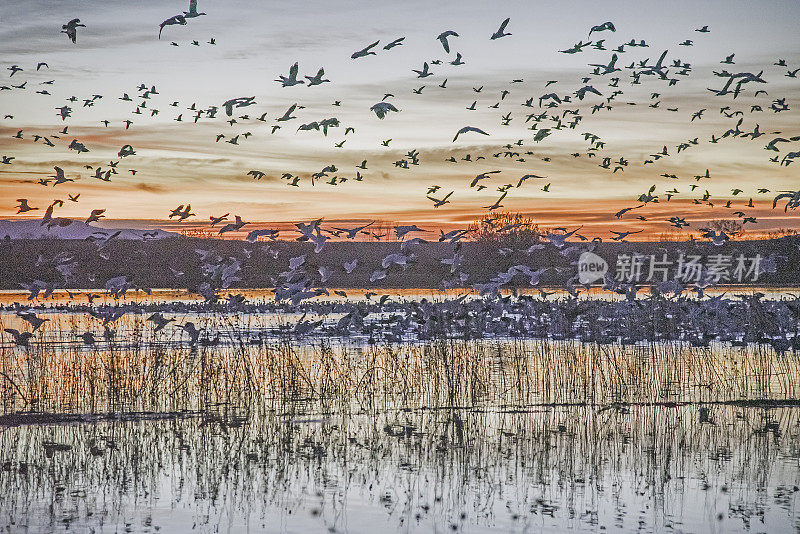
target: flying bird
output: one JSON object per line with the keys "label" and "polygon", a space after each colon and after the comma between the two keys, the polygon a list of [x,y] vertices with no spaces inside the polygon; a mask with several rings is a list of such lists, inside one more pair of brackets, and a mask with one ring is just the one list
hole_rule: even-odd
{"label": "flying bird", "polygon": [[380,119],[384,119],[388,112],[397,112],[399,111],[395,106],[390,103],[386,102],[378,102],[369,109],[374,112],[376,116]]}
{"label": "flying bird", "polygon": [[491,40],[495,40],[503,37],[512,35],[511,33],[505,32],[505,30],[511,18],[506,18],[501,24],[498,30],[494,32],[490,38]]}
{"label": "flying bird", "polygon": [[593,32],[607,31],[615,32],[615,25],[609,21],[602,24],[594,26],[590,29],[589,38]]}
{"label": "flying bird", "polygon": [[394,47],[402,45],[404,40],[405,40],[405,37],[401,37],[399,38],[394,40],[383,47],[384,50],[389,50]]}
{"label": "flying bird", "polygon": [[90,216],[86,219],[85,224],[88,224],[87,225],[92,222],[99,221],[101,217],[102,218],[105,216],[103,215],[106,210],[104,209],[94,209],[90,214]]}
{"label": "flying bird", "polygon": [[[189,5],[189,11],[184,11],[184,18],[188,19],[189,18],[195,18],[201,16],[206,15],[206,13],[197,11],[197,0],[190,0]],[[214,44],[212,41],[210,44]],[[212,40],[213,42],[213,37]]]}
{"label": "flying bird", "polygon": [[378,40],[362,49],[353,53],[351,56],[352,59],[356,59],[362,57],[370,55],[377,55],[371,49],[378,45],[380,41]]}
{"label": "flying bird", "polygon": [[458,130],[452,141],[455,142],[461,134],[464,134],[470,132],[475,132],[484,135],[490,135],[482,130],[478,128],[470,126],[466,126]]}
{"label": "flying bird", "polygon": [[457,37],[460,35],[453,30],[449,30],[438,34],[437,38],[441,43],[446,53],[450,53],[450,48],[448,40],[449,37]]}
{"label": "flying bird", "polygon": [[32,207],[28,204],[28,200],[25,198],[15,199],[20,204],[17,206],[18,210],[17,214],[23,213],[34,210],[38,210],[38,207]]}
{"label": "flying bird", "polygon": [[80,23],[80,19],[74,18],[62,26],[62,32],[60,33],[65,33],[73,43],[76,43],[77,31],[77,27],[85,27],[85,25]]}
{"label": "flying bird", "polygon": [[274,81],[281,83],[283,87],[288,87],[300,84],[304,84],[303,80],[297,80],[298,70],[298,62],[295,62],[290,68],[288,77],[281,75]]}
{"label": "flying bird", "polygon": [[184,15],[176,15],[169,18],[162,22],[159,26],[160,27],[159,34],[159,40],[161,37],[161,35],[165,26],[172,25],[187,25],[186,19]]}

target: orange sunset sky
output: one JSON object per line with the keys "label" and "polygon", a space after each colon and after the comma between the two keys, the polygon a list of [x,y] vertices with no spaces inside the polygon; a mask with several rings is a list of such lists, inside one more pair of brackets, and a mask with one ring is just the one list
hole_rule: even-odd
{"label": "orange sunset sky", "polygon": [[[744,225],[748,236],[762,236],[779,229],[798,229],[797,211],[772,207],[776,192],[800,190],[800,165],[790,155],[800,150],[800,97],[800,41],[795,30],[800,10],[798,2],[604,2],[470,2],[448,3],[315,2],[303,3],[198,2],[202,15],[159,31],[159,23],[187,9],[186,2],[10,1],[0,9],[0,155],[13,159],[0,166],[0,219],[40,218],[51,201],[64,200],[54,214],[82,220],[94,209],[105,209],[103,225],[173,230],[206,225],[210,216],[238,215],[249,224],[244,231],[322,217],[339,225],[372,220],[421,224],[431,229],[462,227],[490,210],[523,212],[544,227],[585,225],[584,235],[608,237],[610,229],[644,230],[638,237],[651,238],[676,230],[667,219],[683,217],[691,234],[715,219],[757,219]],[[275,81],[297,61],[303,84],[286,87]],[[180,224],[167,217],[173,208],[190,203],[194,215]],[[225,115],[224,101],[251,96],[253,104]],[[76,16],[81,22],[74,45],[60,29]],[[38,181],[54,174],[57,165],[72,182],[42,185]],[[639,206],[652,185],[657,199],[616,219],[618,209]],[[397,108],[381,120],[369,109],[384,100]],[[333,118],[338,120],[327,132],[300,127]],[[350,55],[376,41],[375,54],[352,59]],[[436,37],[449,29],[459,34],[448,38],[449,53]],[[17,214],[20,197],[39,210]],[[733,87],[748,74],[763,80],[743,83],[734,98]],[[481,129],[489,135],[470,132],[452,138],[465,125]],[[327,83],[307,85],[321,67]],[[507,17],[506,36],[490,39]],[[80,154],[69,147],[74,139],[89,150]],[[295,103],[294,119],[278,120]],[[435,209],[434,202],[451,192],[447,203]],[[663,66],[647,74],[666,50]],[[713,94],[724,87],[732,79],[730,94]],[[417,77],[426,62],[432,76]],[[125,144],[136,154],[119,157]],[[576,53],[561,52],[590,41]],[[64,121],[59,114],[64,105],[71,109]],[[317,180],[311,175],[335,165]],[[474,177],[490,173],[471,188]],[[590,33],[608,21],[614,26]],[[521,176],[538,175],[518,185]],[[383,48],[403,36],[398,46]]]}

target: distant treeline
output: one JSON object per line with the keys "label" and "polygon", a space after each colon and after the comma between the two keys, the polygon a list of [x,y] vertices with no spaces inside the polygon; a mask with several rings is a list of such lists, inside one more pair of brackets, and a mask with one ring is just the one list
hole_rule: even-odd
{"label": "distant treeline", "polygon": [[[675,279],[680,263],[689,277],[700,263],[721,273],[720,283],[739,283],[734,274],[744,275],[741,283],[749,285],[800,286],[800,237],[789,237],[772,240],[734,241],[718,246],[705,242],[604,242],[600,243],[568,242],[561,250],[547,241],[509,244],[490,240],[461,242],[458,246],[445,242],[421,243],[402,250],[400,242],[328,242],[317,255],[312,244],[293,241],[255,242],[176,237],[141,241],[113,239],[100,248],[93,242],[74,240],[0,240],[0,289],[21,289],[21,284],[38,280],[63,288],[101,289],[113,277],[124,276],[138,287],[163,288],[196,288],[206,280],[198,250],[209,251],[205,261],[237,259],[241,267],[234,288],[272,287],[281,280],[280,273],[289,270],[289,259],[306,254],[305,272],[319,280],[318,268],[325,266],[332,271],[324,286],[347,288],[441,288],[443,283],[464,286],[486,282],[515,265],[526,265],[532,269],[549,268],[541,277],[540,286],[561,286],[578,273],[577,261],[582,250],[595,246],[593,252],[605,260],[612,275],[618,274],[642,285],[661,281],[666,270],[668,280]],[[405,268],[395,264],[386,269],[386,278],[370,282],[371,273],[382,269],[382,259],[392,253],[413,254]],[[529,287],[529,277],[521,274],[512,279],[505,287]],[[457,254],[464,257],[451,274],[451,266],[440,262]],[[358,264],[350,275],[345,272],[343,264],[357,258]],[[760,261],[759,276],[754,278],[752,261]],[[638,270],[639,280],[632,279]]]}

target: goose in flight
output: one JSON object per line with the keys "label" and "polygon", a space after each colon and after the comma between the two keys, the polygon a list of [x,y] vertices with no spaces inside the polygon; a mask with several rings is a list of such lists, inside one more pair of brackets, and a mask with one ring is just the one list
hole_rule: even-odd
{"label": "goose in flight", "polygon": [[347,229],[349,228],[334,228],[335,230],[346,233],[346,239],[354,239],[358,233],[369,227],[375,223],[375,221],[373,221],[368,224],[361,226],[353,228]]}
{"label": "goose in flight", "polygon": [[357,267],[358,262],[357,258],[349,262],[347,262],[343,263],[343,267],[345,271],[347,274],[351,274],[353,270]]}
{"label": "goose in flight", "polygon": [[66,178],[63,169],[57,166],[53,166],[56,173],[52,178],[56,178],[53,184],[54,188],[55,186],[63,183],[76,181],[73,179]]}
{"label": "goose in flight", "polygon": [[370,50],[378,45],[380,41],[378,40],[362,49],[353,53],[351,56],[352,59],[356,59],[362,57],[370,55],[376,55],[376,52]]}
{"label": "goose in flight", "polygon": [[190,344],[193,345],[197,344],[200,334],[202,329],[197,329],[193,322],[190,321],[180,326],[179,327],[190,336]]}
{"label": "goose in flight", "polygon": [[51,319],[44,318],[44,319],[37,316],[32,312],[21,312],[21,311],[16,314],[25,321],[29,323],[33,328],[32,332],[35,332],[46,322]]}
{"label": "goose in flight", "polygon": [[[249,232],[246,238],[247,241],[251,242],[255,242],[259,236],[265,236],[269,239],[275,241],[278,235],[279,230],[269,229],[263,229],[259,230],[254,230]],[[277,254],[277,251],[274,252]]]}
{"label": "goose in flight", "polygon": [[74,18],[62,26],[62,33],[67,34],[68,38],[74,43],[76,43],[77,29],[79,27],[85,27],[85,25],[80,23],[80,19]]}
{"label": "goose in flight", "polygon": [[526,174],[521,177],[518,182],[516,187],[519,188],[525,180],[533,178],[538,179],[546,179],[547,177],[537,175],[533,174]]}
{"label": "goose in flight", "polygon": [[594,26],[590,29],[589,34],[589,38],[593,32],[607,31],[615,32],[615,25],[609,21],[602,24]]}
{"label": "goose in flight", "polygon": [[388,112],[397,112],[399,111],[395,106],[390,103],[384,101],[377,103],[370,108],[380,120],[384,119]]}
{"label": "goose in flight", "polygon": [[470,132],[475,132],[484,135],[488,136],[488,133],[478,128],[470,126],[466,126],[458,130],[452,141],[455,142],[461,134],[464,134]]}
{"label": "goose in flight", "polygon": [[404,40],[405,40],[405,37],[401,37],[394,40],[383,47],[384,50],[389,50],[394,47],[402,45]]}
{"label": "goose in flight", "polygon": [[307,87],[310,87],[315,85],[319,85],[326,82],[331,82],[327,79],[323,79],[324,72],[324,68],[320,68],[315,76],[304,76],[308,81]]}
{"label": "goose in flight", "polygon": [[160,312],[155,312],[149,316],[146,320],[152,322],[156,325],[153,332],[157,332],[162,329],[166,326],[171,322],[175,321],[175,318],[169,319],[165,318]]}
{"label": "goose in flight", "polygon": [[172,25],[187,25],[186,19],[184,15],[176,15],[169,18],[162,22],[159,26],[160,27],[159,34],[159,40],[161,37],[161,35],[165,26]]}
{"label": "goose in flight", "polygon": [[413,72],[417,73],[419,79],[420,78],[424,78],[433,75],[433,74],[429,69],[429,64],[426,62],[424,62],[423,67],[423,69],[421,70],[412,69]]}
{"label": "goose in flight", "polygon": [[800,190],[794,191],[787,190],[785,191],[780,191],[779,194],[774,197],[773,204],[773,210],[777,205],[778,201],[784,198],[788,199],[784,211],[786,212],[789,208],[794,209],[800,206]]}
{"label": "goose in flight", "polygon": [[586,85],[573,93],[580,99],[578,100],[583,100],[587,91],[598,95],[599,96],[603,96],[600,92],[592,86]]}
{"label": "goose in flight", "polygon": [[490,38],[491,40],[495,40],[503,37],[512,35],[511,33],[505,32],[505,30],[511,18],[506,18],[501,24],[498,30],[494,32]]}
{"label": "goose in flight", "polygon": [[616,235],[611,239],[615,241],[625,242],[625,239],[630,235],[640,233],[644,231],[643,229],[638,231],[625,231],[619,232],[621,231],[610,230],[610,232]]}
{"label": "goose in flight", "polygon": [[555,246],[560,249],[564,247],[568,238],[569,238],[584,226],[580,226],[571,232],[559,233],[549,233],[544,236],[549,241]]}
{"label": "goose in flight", "polygon": [[248,224],[242,220],[240,216],[236,215],[235,218],[235,222],[229,223],[222,227],[219,232],[220,235],[227,232],[236,231],[240,229],[245,225]]}
{"label": "goose in flight", "polygon": [[721,246],[725,244],[730,238],[724,231],[720,230],[718,233],[713,230],[709,228],[700,228],[700,230],[703,234],[703,237],[710,239],[713,245],[717,246]]}
{"label": "goose in flight", "polygon": [[450,54],[450,48],[448,40],[449,37],[457,37],[460,35],[453,30],[449,30],[439,34],[436,39],[440,41],[446,53]]}
{"label": "goose in flight", "polygon": [[225,220],[227,220],[229,213],[225,213],[224,215],[217,217],[213,216],[209,216],[210,222],[211,220],[210,226],[214,226],[219,223]]}
{"label": "goose in flight", "polygon": [[90,214],[90,216],[86,219],[85,224],[87,225],[92,222],[98,221],[105,216],[103,215],[106,210],[104,209],[94,209]]}
{"label": "goose in flight", "polygon": [[502,171],[498,170],[491,170],[493,171],[488,171],[480,174],[475,177],[470,184],[470,188],[474,187],[482,180],[489,178],[489,175],[492,174],[500,173]]}
{"label": "goose in flight", "polygon": [[[189,5],[189,11],[184,11],[184,18],[188,19],[189,18],[195,18],[201,16],[206,15],[206,13],[197,11],[197,0],[190,0]],[[213,37],[212,40],[213,42]]]}
{"label": "goose in flight", "polygon": [[447,194],[447,195],[440,199],[435,198],[429,195],[426,197],[430,200],[434,202],[434,206],[432,207],[436,208],[440,207],[448,203],[450,203],[449,198],[454,192],[454,190]]}
{"label": "goose in flight", "polygon": [[15,199],[20,204],[17,206],[18,210],[17,214],[23,213],[34,210],[38,210],[38,207],[32,207],[28,204],[28,200],[25,198]]}
{"label": "goose in flight", "polygon": [[297,80],[298,70],[298,62],[295,62],[290,68],[288,77],[281,75],[274,81],[281,83],[283,87],[288,87],[300,84],[304,84],[303,80]]}
{"label": "goose in flight", "polygon": [[411,232],[425,232],[425,230],[420,228],[416,225],[399,225],[394,227],[395,232],[398,239],[402,239],[405,235]]}
{"label": "goose in flight", "polygon": [[227,101],[223,103],[227,116],[232,116],[233,108],[238,108],[250,106],[256,104],[255,100],[255,96],[251,97],[238,97]]}
{"label": "goose in flight", "polygon": [[[293,105],[289,107],[285,113],[280,117],[276,119],[276,121],[281,122],[282,122],[297,118],[291,114],[298,108],[298,104],[293,104]],[[274,134],[274,129],[273,132]]]}
{"label": "goose in flight", "polygon": [[487,210],[491,211],[495,210],[501,207],[504,207],[499,203],[505,198],[508,193],[508,191],[506,190],[502,192],[502,193],[498,200],[493,204],[489,206],[485,206],[484,209],[489,209]]}
{"label": "goose in flight", "polygon": [[19,346],[28,346],[28,343],[31,337],[33,337],[33,333],[29,332],[19,332],[18,330],[11,328],[5,328],[4,331],[12,335],[14,339],[14,343]]}
{"label": "goose in flight", "polygon": [[184,220],[196,214],[191,213],[191,205],[189,204],[185,206],[181,205],[171,211],[169,218],[178,217],[179,222]]}

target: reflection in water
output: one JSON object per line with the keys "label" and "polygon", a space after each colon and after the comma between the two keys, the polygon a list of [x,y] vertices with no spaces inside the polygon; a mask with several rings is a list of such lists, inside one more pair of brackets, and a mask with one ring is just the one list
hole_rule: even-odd
{"label": "reflection in water", "polygon": [[[560,339],[458,339],[446,337],[397,343],[328,337],[253,336],[268,323],[286,321],[286,316],[216,314],[196,321],[208,333],[224,333],[221,341],[189,343],[181,329],[156,331],[141,313],[115,320],[107,337],[97,318],[77,313],[52,313],[28,346],[0,343],[0,527],[8,531],[167,532],[387,532],[678,531],[726,531],[778,532],[800,530],[800,359],[791,351],[778,352],[768,343],[710,341],[701,345],[676,340],[622,344]],[[18,315],[2,314],[0,327],[21,326]],[[80,342],[81,332],[96,331],[95,344]]]}
{"label": "reflection in water", "polygon": [[323,409],[318,405],[296,404],[279,413],[247,411],[224,405],[201,414],[122,422],[11,426],[0,434],[2,455],[0,524],[12,530],[51,531],[94,527],[111,532],[200,531],[341,532],[412,531],[521,532],[545,530],[706,531],[789,531],[800,528],[798,407],[764,409],[731,405],[683,406],[550,407],[527,410],[475,409],[386,409],[371,413],[354,406]]}

